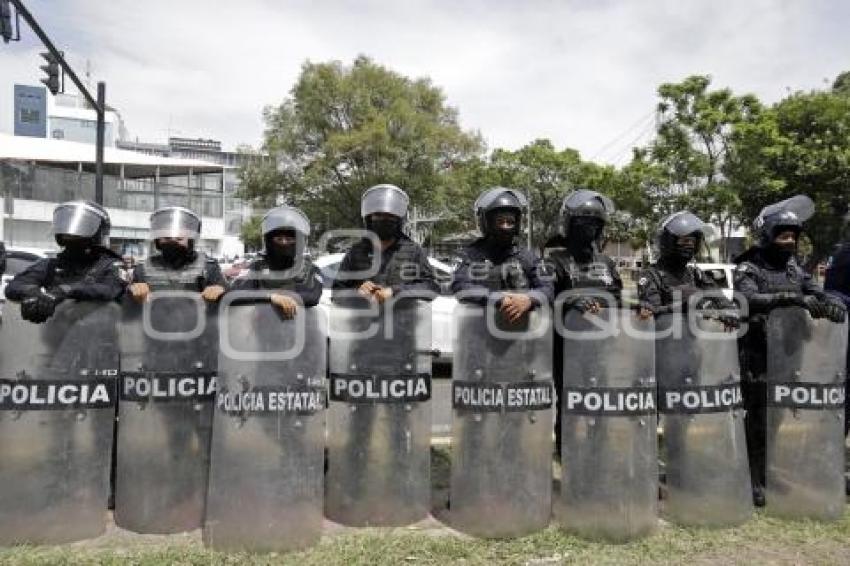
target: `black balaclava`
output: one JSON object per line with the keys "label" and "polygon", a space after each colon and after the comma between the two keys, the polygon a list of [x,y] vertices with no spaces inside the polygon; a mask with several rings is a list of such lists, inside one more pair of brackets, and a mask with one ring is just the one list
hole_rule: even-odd
{"label": "black balaclava", "polygon": [[396,217],[388,218],[377,218],[371,215],[366,218],[366,228],[376,234],[381,241],[388,241],[397,238],[401,235],[401,219]]}
{"label": "black balaclava", "polygon": [[177,242],[173,241],[157,241],[155,245],[157,249],[161,252],[165,263],[174,268],[179,267],[186,263],[191,259],[194,245],[194,241],[190,239],[186,248]]}
{"label": "black balaclava", "polygon": [[[799,239],[799,230],[795,227],[787,227],[777,226],[773,232],[774,235],[769,245],[764,248],[764,254],[766,259],[772,266],[779,267],[784,267],[797,251],[797,243]],[[776,243],[775,239],[777,235],[786,230],[793,230],[796,236],[793,244],[789,244],[781,245]]]}
{"label": "black balaclava", "polygon": [[297,247],[297,242],[285,245],[280,245],[273,242],[272,238],[277,235],[286,235],[292,237],[296,237],[296,233],[294,229],[283,229],[273,231],[266,235],[265,239],[266,249],[266,257],[270,268],[274,270],[281,270],[290,268],[294,263]]}
{"label": "black balaclava", "polygon": [[64,248],[64,254],[73,261],[87,261],[91,254],[92,249],[95,241],[91,238],[67,238],[61,234],[56,237],[57,244]]}
{"label": "black balaclava", "polygon": [[512,210],[510,213],[514,218],[514,227],[511,229],[503,229],[498,226],[496,221],[498,216],[506,214],[506,209],[497,209],[487,213],[487,231],[486,238],[491,247],[500,248],[510,248],[519,232],[520,217]]}
{"label": "black balaclava", "polygon": [[592,257],[595,244],[601,235],[604,224],[599,218],[578,217],[570,219],[567,234],[567,245],[569,250],[576,259],[582,261],[589,261]]}

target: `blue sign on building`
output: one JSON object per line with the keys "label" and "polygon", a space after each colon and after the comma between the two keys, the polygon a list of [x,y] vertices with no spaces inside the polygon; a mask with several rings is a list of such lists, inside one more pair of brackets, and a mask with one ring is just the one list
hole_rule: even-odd
{"label": "blue sign on building", "polygon": [[14,135],[45,138],[47,134],[47,109],[46,88],[38,87],[14,84]]}

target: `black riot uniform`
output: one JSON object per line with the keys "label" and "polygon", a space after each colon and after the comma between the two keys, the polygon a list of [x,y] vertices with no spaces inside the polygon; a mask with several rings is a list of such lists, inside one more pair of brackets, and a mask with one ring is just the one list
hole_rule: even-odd
{"label": "black riot uniform", "polygon": [[21,316],[30,322],[42,323],[52,316],[57,306],[66,299],[85,301],[111,301],[120,297],[126,287],[120,276],[120,257],[106,247],[110,226],[109,218],[105,210],[97,204],[84,201],[75,201],[59,205],[54,212],[54,227],[57,243],[64,248],[56,257],[39,260],[19,274],[8,285],[5,292],[7,299],[21,303]]}
{"label": "black riot uniform", "polygon": [[[371,239],[365,238],[355,243],[343,258],[336,278],[333,283],[333,290],[356,290],[360,285],[369,280],[383,287],[391,287],[395,296],[402,291],[419,291],[427,293],[437,293],[439,289],[425,253],[420,246],[400,232],[393,236],[395,242],[383,251],[375,250]],[[367,278],[354,277],[355,272],[367,272],[373,265],[375,252],[380,254],[378,272]]]}
{"label": "black riot uniform", "polygon": [[[231,291],[250,291],[267,290],[271,296],[271,291],[281,291],[297,295],[304,307],[312,307],[319,303],[323,289],[321,273],[303,253],[304,243],[310,231],[309,222],[300,210],[286,206],[280,206],[270,211],[264,216],[262,224],[264,251],[261,258],[255,260],[249,265],[248,272],[235,279],[230,286]],[[295,243],[285,246],[278,246],[271,239],[277,234],[289,234]]]}
{"label": "black riot uniform", "polygon": [[[532,308],[539,307],[543,301],[548,304],[553,300],[553,289],[551,279],[544,265],[533,251],[522,248],[516,244],[523,208],[528,205],[524,195],[511,189],[496,187],[485,192],[477,200],[474,207],[479,228],[484,236],[471,243],[464,251],[460,263],[454,273],[451,288],[453,293],[458,294],[459,301],[485,304],[493,293],[532,290],[536,292],[530,295]],[[503,212],[514,216],[513,228],[504,230],[497,226],[496,215]]]}
{"label": "black riot uniform", "polygon": [[[605,301],[592,293],[605,293],[614,299],[616,307],[620,303],[623,284],[613,260],[598,250],[599,243],[610,214],[614,211],[614,205],[610,199],[594,191],[582,189],[567,195],[561,205],[559,234],[546,243],[544,254],[554,274],[554,288],[557,301],[563,301],[564,312],[571,308],[584,312],[595,303],[601,304]],[[556,334],[554,338],[553,358],[555,387],[559,394],[563,389],[563,338]],[[555,429],[557,455],[561,450],[561,421],[562,402],[557,405]],[[583,295],[578,291],[583,289],[592,290],[591,294]]]}
{"label": "black riot uniform", "polygon": [[819,289],[799,265],[795,257],[795,247],[788,248],[778,245],[774,239],[784,231],[792,231],[799,237],[803,222],[813,215],[814,205],[809,198],[801,195],[764,208],[756,220],[755,226],[759,239],[758,244],[734,259],[737,264],[734,281],[735,288],[747,301],[750,319],[748,331],[740,340],[739,349],[742,373],[742,392],[747,413],[746,420],[747,443],[755,505],[764,506],[766,426],[766,385],[765,376],[767,365],[766,321],[773,308],[796,306],[806,308],[814,318],[826,317],[837,322],[845,319],[846,312],[842,304]]}
{"label": "black riot uniform", "polygon": [[217,262],[204,253],[200,253],[194,250],[187,250],[186,255],[175,261],[171,258],[167,259],[161,254],[152,255],[146,262],[139,262],[132,273],[131,283],[147,283],[153,291],[160,290],[181,290],[202,292],[208,286],[215,285],[226,286],[226,281]]}
{"label": "black riot uniform", "polygon": [[0,277],[5,273],[6,263],[6,259],[7,257],[5,245],[1,240],[0,243]]}
{"label": "black riot uniform", "polygon": [[[226,281],[217,262],[203,253],[197,252],[194,248],[194,243],[200,236],[201,220],[195,213],[182,207],[171,206],[159,209],[151,215],[151,234],[159,253],[152,255],[147,262],[138,264],[133,271],[131,283],[147,283],[153,291],[160,290],[168,290],[203,291],[206,287],[215,285],[226,287]],[[174,238],[187,238],[189,243],[187,247],[170,240]]]}
{"label": "black riot uniform", "polygon": [[[844,304],[846,308],[850,308],[850,240],[838,245],[828,260],[824,284],[824,290],[839,299]],[[850,431],[850,403],[845,403],[845,437]],[[850,347],[848,347],[846,368],[850,371]],[[846,383],[846,392],[850,394],[850,379]],[[848,482],[848,494],[850,494],[850,482]],[[845,376],[849,373],[845,370]]]}
{"label": "black riot uniform", "polygon": [[[638,296],[642,304],[656,314],[668,312],[681,312],[687,308],[689,299],[694,292],[720,290],[715,282],[704,274],[692,261],[704,240],[705,236],[709,229],[699,218],[687,211],[681,211],[672,214],[661,221],[656,237],[659,254],[658,261],[641,272],[638,283]],[[719,293],[707,295],[700,305],[721,309],[730,309],[734,305]],[[693,244],[679,245],[678,239],[687,236],[693,237]]]}

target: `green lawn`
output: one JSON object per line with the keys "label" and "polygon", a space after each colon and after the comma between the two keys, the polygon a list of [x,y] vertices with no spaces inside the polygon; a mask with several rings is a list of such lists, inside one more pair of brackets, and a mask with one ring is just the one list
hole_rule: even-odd
{"label": "green lawn", "polygon": [[653,536],[640,541],[618,545],[587,542],[565,534],[553,527],[534,535],[509,541],[483,541],[458,535],[431,522],[420,528],[386,529],[364,529],[325,536],[319,545],[303,552],[279,555],[223,554],[204,549],[197,534],[170,536],[140,536],[114,531],[94,541],[56,547],[22,547],[0,551],[0,563],[7,564],[291,564],[485,564],[500,563],[509,564],[610,563],[688,563],[692,564],[761,562],[785,564],[829,564],[850,563],[850,513],[837,523],[789,522],[766,518],[760,514],[746,525],[735,529],[713,530],[682,529],[665,525]]}

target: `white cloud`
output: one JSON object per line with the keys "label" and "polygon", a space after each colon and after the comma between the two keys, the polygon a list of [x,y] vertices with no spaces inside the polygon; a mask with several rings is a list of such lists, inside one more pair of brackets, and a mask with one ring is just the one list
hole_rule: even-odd
{"label": "white cloud", "polygon": [[[292,86],[305,59],[350,61],[361,52],[402,73],[429,77],[444,90],[450,103],[458,107],[464,126],[480,130],[491,147],[518,147],[537,137],[549,137],[559,146],[570,146],[608,161],[625,160],[630,142],[649,134],[657,84],[697,73],[712,73],[716,85],[757,94],[769,102],[780,98],[787,89],[814,89],[850,66],[850,47],[840,26],[850,17],[850,6],[840,2],[731,1],[571,2],[540,1],[517,3],[504,1],[450,2],[279,2],[251,0],[223,5],[206,1],[118,0],[107,2],[75,0],[59,3],[42,0],[28,3],[45,28],[80,71],[90,58],[95,78],[107,80],[109,102],[120,109],[132,134],[144,140],[164,140],[168,132],[222,139],[228,147],[243,142],[259,144],[262,133],[261,108],[281,101]],[[0,45],[0,130],[11,131],[12,85],[16,82],[36,84],[41,74],[32,32],[24,29],[28,44]]]}

